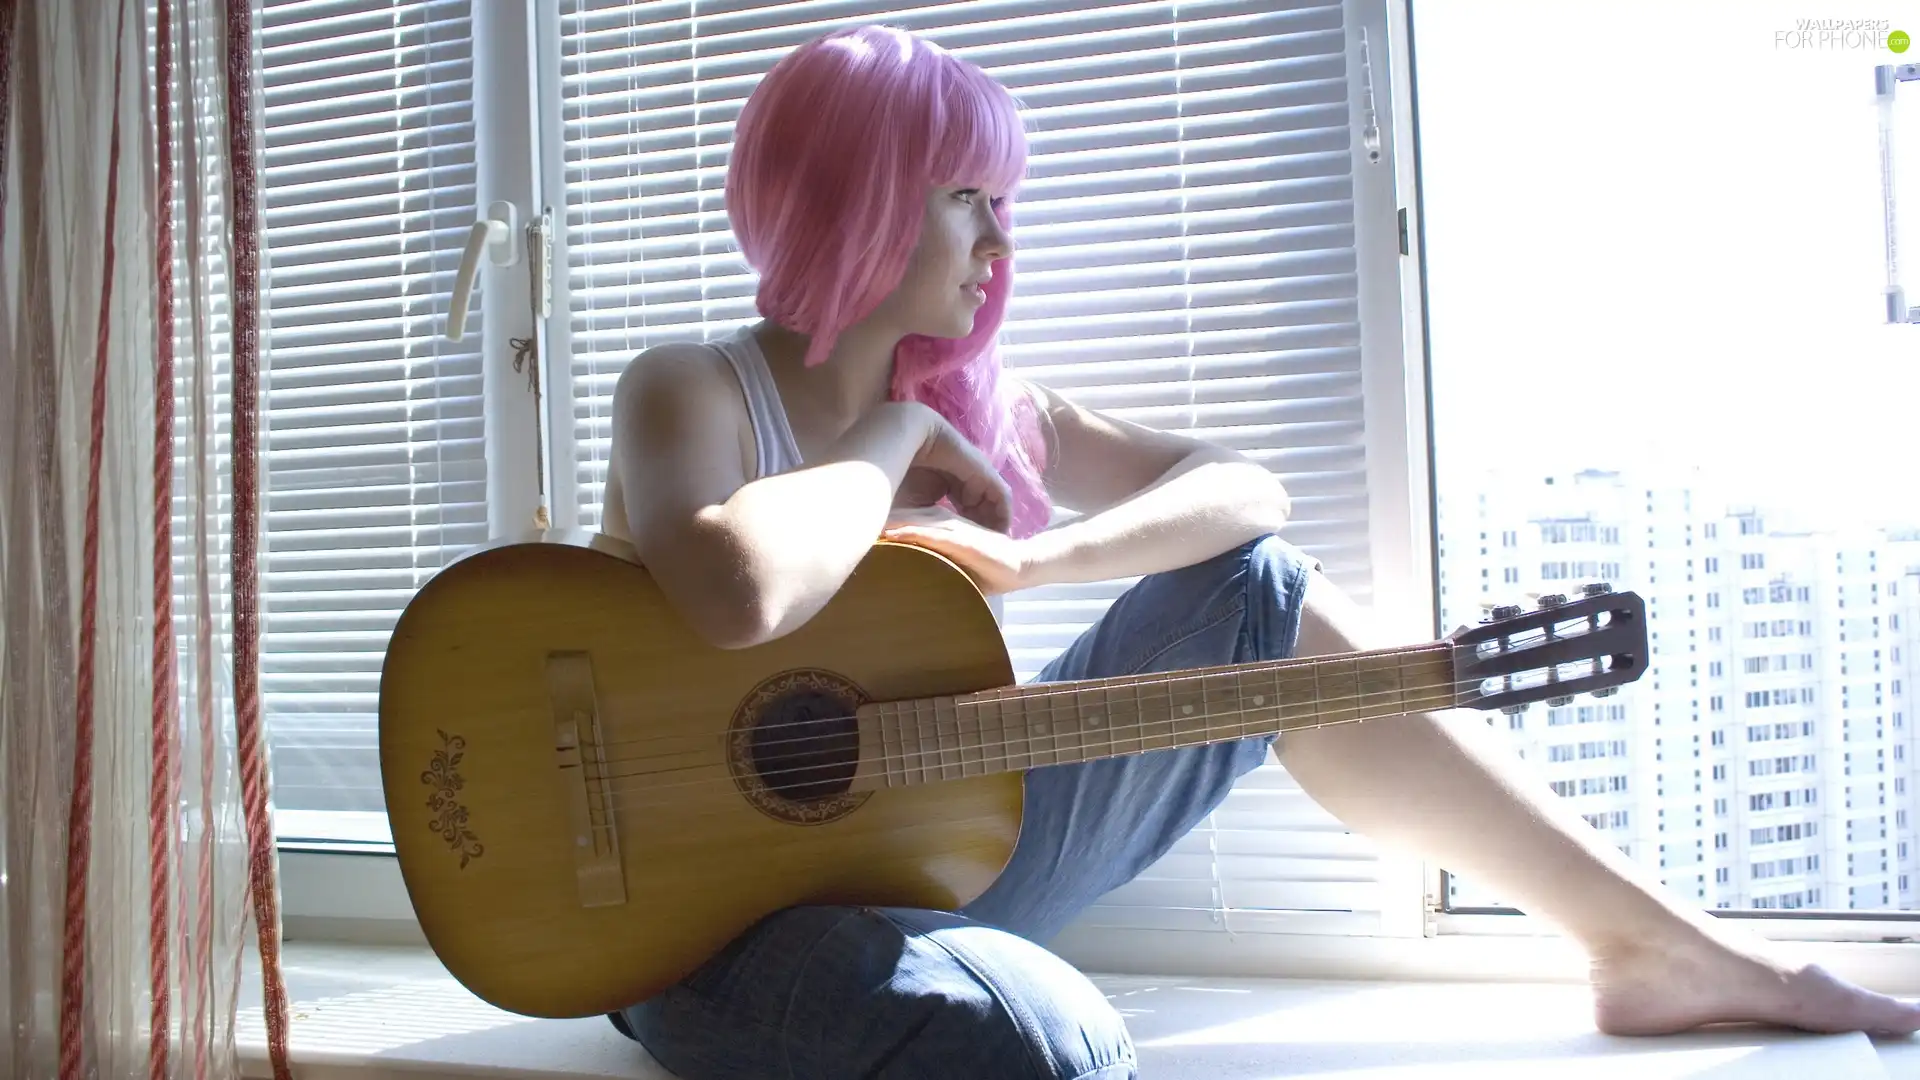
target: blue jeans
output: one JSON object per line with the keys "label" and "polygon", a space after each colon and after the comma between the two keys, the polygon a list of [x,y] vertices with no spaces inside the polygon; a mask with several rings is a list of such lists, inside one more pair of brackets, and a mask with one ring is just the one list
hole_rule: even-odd
{"label": "blue jeans", "polygon": [[[683,1080],[791,1080],[985,1078],[1000,1080],[1130,1080],[1137,1075],[1134,1049],[1119,1015],[1086,976],[1041,946],[1090,904],[1154,862],[1219,804],[1239,777],[1266,761],[1272,736],[1029,770],[1025,778],[1025,811],[1016,849],[999,879],[959,913],[897,908],[800,906],[769,915],[679,984],[610,1018]],[[1142,578],[1035,679],[1045,682],[1288,658],[1297,644],[1300,610],[1313,560],[1270,535],[1197,565]]]}

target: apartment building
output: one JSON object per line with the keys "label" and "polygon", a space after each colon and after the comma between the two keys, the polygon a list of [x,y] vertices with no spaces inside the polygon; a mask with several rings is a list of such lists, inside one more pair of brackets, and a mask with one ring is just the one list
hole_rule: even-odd
{"label": "apartment building", "polygon": [[[1730,502],[1694,484],[1656,483],[1613,472],[1588,471],[1554,477],[1490,478],[1476,487],[1443,486],[1440,510],[1441,602],[1446,627],[1478,621],[1489,608],[1600,581],[1641,594],[1649,610],[1650,671],[1616,696],[1490,716],[1540,776],[1610,840],[1702,905],[1721,908],[1911,910],[1917,906],[1915,740],[1911,687],[1920,668],[1920,531],[1821,531],[1774,520],[1768,508]],[[1498,902],[1457,880],[1457,903]]]}

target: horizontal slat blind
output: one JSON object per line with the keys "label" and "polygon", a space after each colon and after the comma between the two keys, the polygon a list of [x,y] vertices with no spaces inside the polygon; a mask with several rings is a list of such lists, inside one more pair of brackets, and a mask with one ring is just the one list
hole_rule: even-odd
{"label": "horizontal slat blind", "polygon": [[[1016,207],[1016,291],[1003,337],[1009,366],[1086,404],[1146,424],[1193,433],[1244,451],[1281,475],[1295,498],[1290,535],[1365,603],[1370,577],[1346,35],[1341,0],[1241,0],[1060,6],[1006,0],[891,8],[874,18],[923,34],[984,67],[1012,89],[1029,116],[1031,167]],[[758,78],[791,47],[867,13],[847,3],[619,3],[567,0],[558,18],[578,504],[583,524],[597,527],[604,492],[612,383],[635,352],[666,341],[715,337],[755,318],[752,278],[731,241],[721,197],[733,123]],[[1379,926],[1375,853],[1307,799],[1276,764],[1248,778],[1214,817],[1138,880],[1117,890],[1085,918],[1101,925],[1362,932]],[[1028,678],[1095,620],[1130,581],[1036,589],[1007,598],[1006,636],[1020,677]]]}
{"label": "horizontal slat blind", "polygon": [[263,148],[261,182],[267,265],[266,536],[262,686],[274,764],[275,802],[282,811],[381,811],[376,742],[378,678],[387,637],[412,593],[449,557],[487,538],[478,327],[459,344],[444,339],[443,321],[467,228],[476,216],[470,0],[267,0],[261,15]]}

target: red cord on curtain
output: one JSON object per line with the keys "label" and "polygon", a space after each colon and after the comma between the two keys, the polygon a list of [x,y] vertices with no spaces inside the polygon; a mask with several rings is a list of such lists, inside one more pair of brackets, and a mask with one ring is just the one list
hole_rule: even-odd
{"label": "red cord on curtain", "polygon": [[268,1045],[276,1080],[291,1080],[287,1065],[288,1005],[280,972],[275,871],[259,693],[259,595],[256,559],[258,532],[258,305],[259,230],[252,102],[253,5],[237,1],[228,5],[226,21],[228,168],[234,210],[231,216],[233,264],[232,368],[233,388],[233,591],[236,718],[244,810],[249,842],[249,883],[262,966]]}

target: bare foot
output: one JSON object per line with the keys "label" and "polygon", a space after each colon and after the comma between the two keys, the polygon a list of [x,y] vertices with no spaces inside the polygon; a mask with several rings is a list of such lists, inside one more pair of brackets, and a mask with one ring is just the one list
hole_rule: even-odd
{"label": "bare foot", "polygon": [[1597,1025],[1604,1032],[1617,1035],[1663,1035],[1715,1023],[1758,1023],[1825,1033],[1862,1031],[1875,1035],[1906,1035],[1920,1029],[1920,1006],[1868,991],[1839,979],[1816,965],[1794,965],[1766,957],[1757,941],[1749,945],[1717,937],[1702,937],[1673,948],[1638,947],[1595,958],[1592,965]]}

